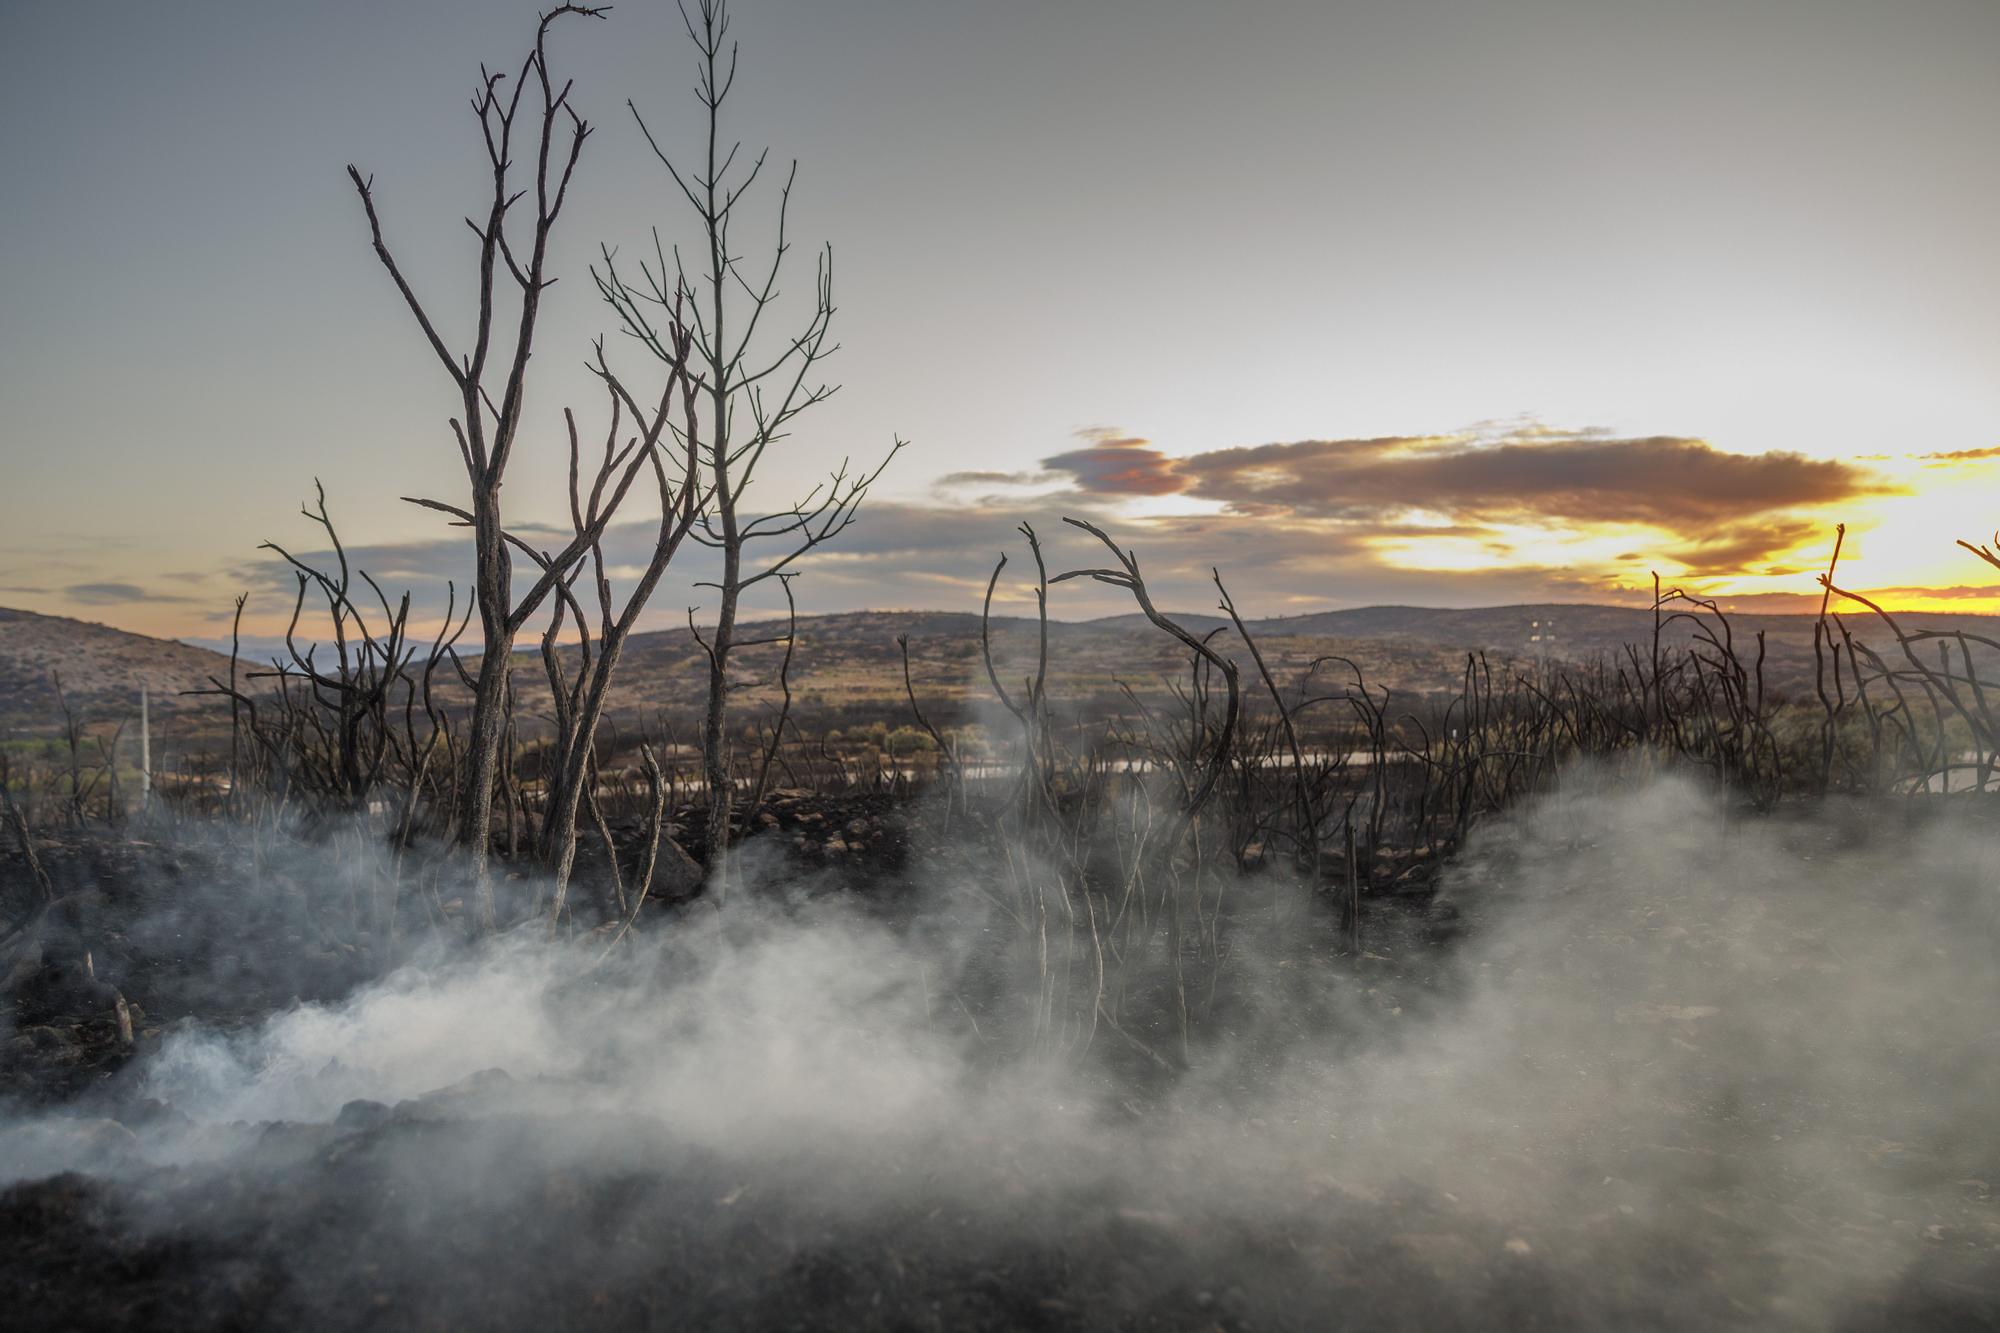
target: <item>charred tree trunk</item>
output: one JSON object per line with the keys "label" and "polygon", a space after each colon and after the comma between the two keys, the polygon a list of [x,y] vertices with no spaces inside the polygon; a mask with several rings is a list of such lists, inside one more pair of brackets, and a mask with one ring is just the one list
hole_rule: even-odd
{"label": "charred tree trunk", "polygon": [[[703,725],[704,770],[707,789],[706,843],[709,873],[718,897],[726,896],[728,880],[728,853],[733,807],[732,754],[727,726],[728,660],[733,646],[737,606],[740,595],[741,546],[733,541],[724,550],[723,594],[709,648],[709,686]],[[734,529],[733,514],[725,518],[725,534]]]}

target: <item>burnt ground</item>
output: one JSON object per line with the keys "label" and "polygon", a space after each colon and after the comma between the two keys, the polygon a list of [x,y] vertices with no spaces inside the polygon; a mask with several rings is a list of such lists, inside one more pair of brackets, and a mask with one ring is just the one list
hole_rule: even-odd
{"label": "burnt ground", "polygon": [[[57,898],[31,942],[9,941],[0,955],[0,1104],[41,1105],[85,1098],[178,1021],[240,1026],[301,1001],[333,1001],[381,972],[381,942],[365,924],[370,908],[352,889],[326,879],[347,852],[301,851],[277,839],[254,858],[241,845],[168,832],[84,830],[41,835],[39,857]],[[936,852],[937,839],[912,826],[908,801],[876,792],[831,796],[781,790],[769,799],[756,842],[823,881],[822,890],[894,898],[915,844]],[[672,822],[660,850],[649,910],[657,915],[682,908],[699,895],[700,827]],[[27,868],[9,839],[0,859],[0,920],[33,893]],[[435,929],[415,874],[398,908],[398,931],[412,947]],[[628,883],[638,871],[640,821],[613,820]],[[587,835],[579,846],[578,883],[603,874],[601,843]],[[578,906],[586,929],[610,908],[579,889]],[[498,894],[520,898],[529,875],[503,873]],[[121,996],[131,1021],[133,1045],[124,1045],[115,1014]],[[433,895],[453,913],[464,905],[446,888]]]}
{"label": "burnt ground", "polygon": [[[336,999],[373,974],[366,948],[310,878],[273,864],[246,871],[242,849],[202,841],[88,832],[41,840],[40,857],[56,899],[29,937],[0,950],[0,1103],[32,1106],[86,1099],[178,1020],[242,1025],[297,1002]],[[17,904],[31,892],[26,867],[11,846],[0,858],[0,884]],[[126,1044],[117,1019],[122,999],[133,1039]]]}
{"label": "burnt ground", "polygon": [[[1776,1257],[1731,1252],[1745,1240],[1724,1223],[1703,1235],[1607,1213],[1525,1238],[1431,1190],[1375,1193],[1304,1187],[1287,1201],[1240,1212],[1084,1185],[1031,1189],[999,1172],[984,1189],[910,1181],[870,1197],[891,1162],[845,1163],[855,1186],[834,1206],[822,1174],[809,1189],[783,1160],[752,1167],[662,1145],[589,1160],[549,1148],[557,1127],[532,1117],[466,1118],[423,1102],[353,1108],[334,1126],[273,1126],[229,1165],[144,1171],[117,1184],[69,1173],[0,1191],[0,1301],[9,1328],[422,1329],[498,1328],[937,1329],[1440,1329],[1763,1328],[1795,1325]],[[1817,1325],[1859,1331],[1995,1327],[1995,1271],[1976,1245],[1937,1242],[1888,1290]],[[658,1127],[607,1120],[594,1128],[627,1146],[648,1144]],[[106,1126],[78,1125],[74,1133],[116,1135]]]}
{"label": "burnt ground", "polygon": [[[1863,1223],[1733,1189],[1726,1162],[1665,1208],[1624,1206],[1612,1180],[1594,1206],[1527,1226],[1505,1223],[1430,1185],[1366,1188],[1320,1179],[1289,1180],[1234,1204],[1163,1177],[1147,1186],[1019,1164],[931,1175],[924,1150],[816,1161],[810,1144],[748,1163],[679,1143],[668,1125],[605,1113],[547,1111],[498,1073],[392,1107],[355,1102],[331,1125],[274,1123],[203,1130],[227,1146],[183,1166],[153,1166],[140,1137],[189,1129],[121,1076],[181,1020],[242,1026],[301,1000],[336,999],[371,974],[374,962],[323,889],[266,867],[254,902],[215,887],[240,882],[226,849],[78,837],[46,849],[60,898],[41,957],[15,966],[0,1001],[0,1100],[53,1113],[10,1149],[93,1165],[0,1188],[0,1309],[6,1329],[340,1329],[579,1328],[858,1329],[1520,1329],[1829,1327],[1843,1330],[2000,1329],[2000,1214],[1987,1179],[1931,1180],[1919,1155],[1885,1155],[1876,1216]],[[893,883],[923,837],[888,800],[781,802],[769,841],[826,876],[824,892]],[[1448,944],[1457,924],[1429,899],[1429,857],[1384,857],[1363,921],[1386,953],[1353,960],[1369,995],[1417,1004],[1428,952]],[[1891,1240],[1914,1255],[1897,1276],[1830,1310],[1810,1300],[1816,1280],[1837,1288],[1847,1259]],[[1776,1209],[1812,1240],[1808,1256],[1770,1251],[1758,1215]],[[1151,1114],[1141,1098],[1118,1131],[1143,1142]],[[122,997],[133,1029],[128,1045],[110,1004]]]}

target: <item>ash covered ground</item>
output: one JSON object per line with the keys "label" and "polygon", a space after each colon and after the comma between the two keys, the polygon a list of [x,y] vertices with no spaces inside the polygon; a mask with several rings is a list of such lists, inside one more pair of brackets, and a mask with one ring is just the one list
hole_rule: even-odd
{"label": "ash covered ground", "polygon": [[[50,854],[75,920],[98,941],[88,976],[17,967],[0,1029],[0,1303],[10,1328],[1606,1328],[1988,1328],[2000,1326],[2000,1039],[2000,832],[1977,812],[1852,805],[1747,820],[1694,783],[1582,774],[1549,799],[1482,828],[1419,895],[1371,900],[1359,955],[1345,951],[1332,913],[1274,875],[1238,886],[1228,955],[1202,1005],[1188,1068],[1167,1068],[1113,1031],[1058,1050],[1029,1039],[1033,976],[979,886],[980,858],[914,844],[863,891],[772,838],[748,888],[720,912],[698,900],[660,912],[629,950],[526,929],[480,946],[439,946],[384,979],[287,908],[284,885],[351,871],[297,855],[249,880],[220,847],[73,847]],[[130,1051],[102,999],[113,984],[134,1013]]]}

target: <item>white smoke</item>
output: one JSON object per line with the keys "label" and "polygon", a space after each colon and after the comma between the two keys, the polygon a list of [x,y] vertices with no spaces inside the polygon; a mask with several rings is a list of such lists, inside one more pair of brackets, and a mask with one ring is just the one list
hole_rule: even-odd
{"label": "white smoke", "polygon": [[[1443,891],[1470,926],[1448,953],[1384,937],[1362,958],[1330,963],[1331,921],[1295,913],[1289,940],[1244,939],[1234,960],[1255,1000],[1226,1014],[1184,1078],[1140,1096],[1092,1059],[1068,1065],[1008,1052],[970,1022],[960,986],[1010,942],[966,886],[934,882],[913,923],[772,884],[719,914],[697,907],[629,957],[592,970],[598,946],[551,944],[540,929],[385,979],[336,1004],[304,1004],[235,1034],[189,1026],[171,1033],[140,1071],[144,1091],[184,1118],[118,1149],[127,1164],[233,1151],[239,1140],[189,1130],[241,1122],[331,1122],[356,1100],[397,1107],[458,1084],[455,1116],[546,1118],[549,1151],[643,1167],[668,1147],[703,1151],[749,1179],[783,1160],[792,1187],[861,1213],[925,1192],[992,1212],[992,1198],[1059,1201],[1083,1186],[1108,1191],[1132,1217],[1210,1218],[1233,1227],[1307,1215],[1329,1198],[1380,1209],[1398,1252],[1445,1283],[1491,1281],[1493,1263],[1545,1264],[1564,1282],[1620,1292],[1608,1309],[1650,1308],[1684,1326],[1726,1307],[1753,1321],[1823,1327],[1945,1245],[1990,1251],[2000,1236],[1986,1181],[1999,1178],[2000,833],[1974,818],[1864,805],[1748,820],[1691,780],[1619,783],[1589,771],[1572,774],[1561,793],[1483,829],[1446,874]],[[16,1129],[42,1145],[39,1159],[0,1150],[0,1170],[23,1176],[60,1168],[47,1124]],[[1457,1211],[1429,1231],[1396,1222],[1399,1197]],[[104,1165],[104,1143],[72,1134],[70,1156]],[[1299,1222],[1289,1243],[1326,1245]]]}

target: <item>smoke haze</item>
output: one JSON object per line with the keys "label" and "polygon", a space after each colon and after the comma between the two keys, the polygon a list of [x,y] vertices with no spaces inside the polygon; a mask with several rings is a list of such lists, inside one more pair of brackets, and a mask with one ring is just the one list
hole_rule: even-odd
{"label": "smoke haze", "polygon": [[[0,1180],[84,1168],[112,1174],[116,1224],[190,1244],[260,1233],[259,1264],[321,1326],[369,1315],[339,1292],[381,1287],[409,1327],[457,1310],[468,1323],[521,1318],[566,1265],[584,1268],[604,1321],[752,1326],[784,1320],[783,1291],[872,1327],[947,1327],[975,1312],[939,1307],[910,1274],[944,1270],[977,1300],[983,1272],[1045,1295],[1005,1318],[1054,1328],[1136,1322],[1178,1327],[1466,1326],[1886,1327],[1995,1289],[2000,1272],[2000,1123],[1993,1015],[2000,1010],[2000,833],[1971,819],[1859,804],[1791,818],[1743,819],[1697,782],[1576,771],[1556,794],[1480,830],[1441,881],[1466,930],[1449,951],[1374,928],[1364,957],[1330,967],[1312,956],[1332,917],[1313,909],[1234,943],[1230,997],[1212,1012],[1189,1073],[1163,1077],[1103,1031],[1080,1062],[1026,1055],[1012,941],[971,885],[919,872],[893,910],[769,873],[723,914],[700,905],[597,967],[602,942],[554,943],[538,928],[235,1031],[181,1024],[132,1070],[124,1096],[159,1103],[132,1131],[72,1118],[23,1117],[0,1138]],[[671,1309],[631,1302],[670,1289]]]}

